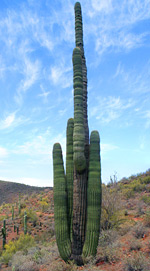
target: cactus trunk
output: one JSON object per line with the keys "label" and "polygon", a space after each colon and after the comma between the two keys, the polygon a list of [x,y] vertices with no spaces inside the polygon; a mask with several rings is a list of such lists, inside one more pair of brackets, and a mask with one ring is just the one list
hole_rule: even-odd
{"label": "cactus trunk", "polygon": [[26,236],[27,232],[27,214],[28,213],[24,212],[24,233]]}
{"label": "cactus trunk", "polygon": [[79,265],[83,264],[82,256],[95,256],[97,248],[100,228],[101,200],[101,177],[100,154],[100,141],[98,131],[92,131],[89,144],[89,133],[87,111],[87,73],[86,62],[84,54],[83,41],[82,16],[80,3],[78,1],[75,5],[75,29],[76,47],[73,51],[73,76],[74,98],[74,119],[69,119],[67,126],[66,162],[66,175],[64,171],[63,161],[61,147],[59,143],[55,143],[53,150],[54,187],[54,207],[55,225],[56,239],[60,255],[65,261],[72,259]]}
{"label": "cactus trunk", "polygon": [[3,222],[3,226],[1,232],[2,230],[3,242],[3,251],[5,249],[6,241],[6,221],[4,218]]}

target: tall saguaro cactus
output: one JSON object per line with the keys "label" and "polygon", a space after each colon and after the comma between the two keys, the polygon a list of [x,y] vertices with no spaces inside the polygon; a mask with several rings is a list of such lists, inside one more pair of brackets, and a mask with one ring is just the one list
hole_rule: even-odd
{"label": "tall saguaro cactus", "polygon": [[4,218],[3,222],[3,226],[1,232],[2,230],[3,242],[3,251],[5,249],[6,241],[6,221]]}
{"label": "tall saguaro cactus", "polygon": [[87,73],[86,62],[84,54],[82,20],[81,7],[79,1],[75,5],[75,31],[76,47],[73,51],[73,55],[72,59],[73,63],[73,76],[74,98],[74,118],[69,119],[67,125],[66,159],[66,173],[64,169],[62,153],[61,147],[59,143],[55,143],[53,149],[54,188],[54,207],[55,225],[56,239],[60,255],[65,261],[73,258],[78,265],[83,263],[82,258],[90,255],[95,256],[97,248],[99,235],[100,225],[101,201],[101,177],[100,154],[100,139],[97,131],[92,131],[89,144],[89,133],[87,111]]}

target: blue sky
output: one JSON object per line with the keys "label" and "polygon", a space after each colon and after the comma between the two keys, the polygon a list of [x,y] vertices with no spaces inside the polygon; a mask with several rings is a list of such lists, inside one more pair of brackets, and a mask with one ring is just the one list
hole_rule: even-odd
{"label": "blue sky", "polygon": [[[72,52],[75,46],[74,29],[74,7],[75,1],[67,0],[44,0],[0,0],[0,7],[0,129],[0,179],[41,186],[53,186],[52,149],[55,142],[61,142],[65,161],[66,127],[68,118],[73,117],[73,85]],[[97,129],[100,134],[101,142],[102,180],[106,183],[116,172],[118,179],[147,170],[150,166],[150,0],[81,0],[83,20],[85,54],[87,63],[88,75],[88,105],[89,127],[90,131]]]}

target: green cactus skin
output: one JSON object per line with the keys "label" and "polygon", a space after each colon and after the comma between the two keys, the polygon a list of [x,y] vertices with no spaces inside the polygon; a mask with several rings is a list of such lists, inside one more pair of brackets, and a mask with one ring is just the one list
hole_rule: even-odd
{"label": "green cactus skin", "polygon": [[98,131],[92,131],[90,139],[90,147],[89,144],[89,133],[87,111],[87,71],[83,45],[83,33],[81,7],[79,1],[75,5],[75,31],[76,47],[73,51],[73,55],[72,59],[73,63],[73,76],[74,98],[74,119],[69,119],[67,126],[66,162],[66,176],[64,170],[61,147],[59,143],[54,144],[53,151],[54,192],[54,209],[55,227],[56,239],[60,255],[63,260],[67,261],[70,259],[75,261],[77,265],[83,264],[82,257],[95,256],[98,244],[100,224],[101,198],[101,177],[100,154],[100,141]]}
{"label": "green cactus skin", "polygon": [[100,141],[99,134],[96,130],[91,133],[90,142],[89,164],[88,189],[87,190],[87,215],[86,234],[86,238],[83,249],[83,253],[84,257],[90,256],[90,255],[94,256],[96,255],[98,243],[100,227],[101,203],[101,181],[100,183],[101,177],[100,155]]}
{"label": "green cactus skin", "polygon": [[6,241],[6,221],[4,218],[3,222],[3,226],[1,232],[2,230],[3,242],[3,251],[5,249]]}
{"label": "green cactus skin", "polygon": [[85,138],[85,156],[87,161],[87,165],[88,167],[89,149],[89,130],[88,125],[87,106],[87,73],[86,60],[84,54],[83,34],[82,17],[81,6],[79,2],[76,2],[74,9],[75,11],[75,37],[76,47],[79,47],[81,51],[82,59],[82,68],[83,86],[83,114],[84,120]]}
{"label": "green cactus skin", "polygon": [[73,134],[74,122],[73,118],[71,118],[68,120],[67,127],[67,134],[66,151],[66,171],[67,189],[67,199],[68,221],[68,225],[70,236],[70,240],[72,240],[72,218],[73,200],[73,174],[74,170],[73,157]]}
{"label": "green cactus skin", "polygon": [[19,233],[19,226],[17,224],[17,236]]}
{"label": "green cactus skin", "polygon": [[73,61],[74,81],[74,121],[73,142],[73,159],[76,170],[80,173],[84,171],[86,167],[86,161],[84,152],[85,142],[85,135],[83,119],[83,88],[82,67],[82,62],[81,51],[79,48],[75,48],[73,52]]}
{"label": "green cactus skin", "polygon": [[14,205],[12,205],[12,220],[14,220]]}
{"label": "green cactus skin", "polygon": [[53,149],[53,158],[54,178],[54,212],[55,226],[56,240],[58,248],[60,255],[64,261],[68,260],[71,254],[71,244],[69,236],[68,222],[67,217],[67,203],[66,184],[66,180],[64,172],[64,168],[62,156],[62,152],[61,147],[59,143],[55,143]]}
{"label": "green cactus skin", "polygon": [[20,193],[19,195],[18,207],[19,211],[18,209],[19,212],[19,216],[21,213],[21,208],[20,197]]}
{"label": "green cactus skin", "polygon": [[21,213],[21,205],[19,201],[19,216]]}
{"label": "green cactus skin", "polygon": [[28,213],[24,212],[24,233],[26,236],[27,232],[27,214]]}

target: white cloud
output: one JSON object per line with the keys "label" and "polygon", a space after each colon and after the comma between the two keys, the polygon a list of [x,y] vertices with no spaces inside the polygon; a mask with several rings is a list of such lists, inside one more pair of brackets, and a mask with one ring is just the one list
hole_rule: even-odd
{"label": "white cloud", "polygon": [[48,97],[51,92],[50,91],[46,91],[42,84],[41,83],[40,87],[42,91],[42,93],[38,94],[38,97],[42,97],[45,104],[46,103],[48,102]]}
{"label": "white cloud", "polygon": [[35,84],[38,79],[39,81],[40,76],[41,66],[39,60],[37,60],[33,62],[28,58],[25,55],[23,65],[23,70],[21,70],[21,72],[23,75],[24,79],[22,79],[19,86],[17,90],[17,92],[15,96],[15,101],[20,105],[22,102],[23,97],[23,93],[25,92]]}
{"label": "white cloud", "polygon": [[17,113],[14,112],[10,114],[5,118],[5,119],[1,121],[1,128],[0,129],[5,129],[10,127],[10,125],[11,127],[15,120],[15,114]]}
{"label": "white cloud", "polygon": [[3,158],[8,156],[8,152],[6,148],[0,146],[0,158]]}
{"label": "white cloud", "polygon": [[0,120],[0,130],[3,130],[10,129],[14,128],[18,126],[26,123],[29,122],[29,119],[26,118],[20,115],[21,116],[17,116],[17,111],[13,112],[8,114],[7,115],[4,119]]}
{"label": "white cloud", "polygon": [[[18,145],[12,152],[19,155],[28,155],[29,157],[33,157],[40,161],[41,164],[41,160],[42,162],[45,156],[45,160],[46,158],[49,164],[50,157],[52,153],[52,150],[54,143],[59,142],[62,146],[62,148],[65,152],[66,148],[66,138],[61,135],[63,134],[59,134],[56,136],[52,135],[52,133],[50,128],[48,128],[44,133],[40,133],[36,136],[30,138],[30,140],[25,142],[21,145]],[[37,162],[38,161],[34,162],[37,163]]]}
{"label": "white cloud", "polygon": [[98,12],[100,11],[104,12],[103,11],[107,13],[108,12],[111,10],[112,6],[112,0],[92,0],[92,6],[94,9],[95,10]]}
{"label": "white cloud", "polygon": [[86,25],[86,31],[87,35],[89,34],[90,40],[92,35],[95,45],[95,49],[98,54],[102,55],[107,52],[130,51],[133,49],[140,47],[144,45],[145,41],[149,39],[150,33],[149,29],[143,29],[139,32],[136,31],[136,24],[140,24],[144,20],[150,19],[150,5],[149,0],[145,0],[129,1],[123,0],[121,3],[117,1],[105,0],[92,0],[92,4],[88,6],[86,12],[92,18],[89,22],[90,25]]}
{"label": "white cloud", "polygon": [[58,66],[55,66],[51,67],[50,80],[52,80],[53,84],[56,85],[61,85],[62,88],[66,88],[71,86],[73,84],[72,81],[72,66],[66,66],[65,63],[61,62]]}
{"label": "white cloud", "polygon": [[104,31],[105,32],[101,31],[100,30],[99,37],[96,38],[96,46],[95,48],[96,50],[100,55],[106,52],[107,50],[112,51],[117,51],[134,49],[141,46],[143,44],[146,37],[148,33],[143,33],[138,35],[133,33],[129,33],[126,31],[115,31],[110,32]]}
{"label": "white cloud", "polygon": [[91,117],[95,116],[97,120],[99,120],[103,123],[107,124],[114,120],[115,120],[121,117],[122,113],[127,109],[131,108],[134,106],[135,102],[130,99],[129,99],[126,101],[122,99],[119,97],[114,97],[110,96],[106,98],[100,97],[97,98],[97,103],[98,105],[93,107],[90,111],[91,113]]}

